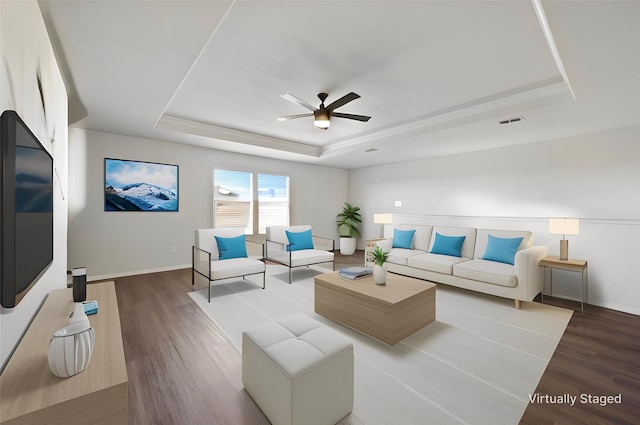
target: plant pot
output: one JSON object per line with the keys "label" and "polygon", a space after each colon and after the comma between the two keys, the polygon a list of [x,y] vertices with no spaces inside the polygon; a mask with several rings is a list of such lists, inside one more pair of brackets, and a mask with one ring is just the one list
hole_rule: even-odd
{"label": "plant pot", "polygon": [[343,255],[353,255],[356,249],[356,244],[357,240],[354,238],[341,237],[340,240],[340,253]]}
{"label": "plant pot", "polygon": [[375,283],[380,285],[384,285],[386,283],[387,271],[387,270],[383,268],[384,267],[378,265],[374,265],[373,271],[373,275]]}

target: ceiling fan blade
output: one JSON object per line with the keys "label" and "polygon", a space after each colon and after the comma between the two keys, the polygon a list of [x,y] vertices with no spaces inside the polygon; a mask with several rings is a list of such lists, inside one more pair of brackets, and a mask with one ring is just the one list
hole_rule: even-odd
{"label": "ceiling fan blade", "polygon": [[306,102],[288,93],[284,93],[280,96],[284,99],[298,105],[303,107],[312,111],[316,111],[318,109]]}
{"label": "ceiling fan blade", "polygon": [[353,92],[351,92],[333,102],[325,108],[331,111],[332,111],[341,107],[350,102],[359,98],[360,98],[360,96]]}
{"label": "ceiling fan blade", "polygon": [[315,115],[312,113],[308,113],[304,114],[300,114],[280,117],[276,120],[280,121],[284,121],[299,118],[305,117],[309,117]]}
{"label": "ceiling fan blade", "polygon": [[366,122],[372,117],[363,115],[349,114],[336,112],[332,112],[331,115],[332,116],[340,118],[343,118],[355,120]]}

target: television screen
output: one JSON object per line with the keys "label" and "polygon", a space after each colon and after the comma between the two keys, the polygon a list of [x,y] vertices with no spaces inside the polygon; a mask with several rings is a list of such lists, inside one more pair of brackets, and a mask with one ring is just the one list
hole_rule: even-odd
{"label": "television screen", "polygon": [[53,161],[52,157],[20,118],[15,111],[4,111],[0,118],[1,150],[0,172],[2,202],[0,224],[1,245],[0,266],[0,304],[6,308],[12,308],[37,281],[53,260]]}

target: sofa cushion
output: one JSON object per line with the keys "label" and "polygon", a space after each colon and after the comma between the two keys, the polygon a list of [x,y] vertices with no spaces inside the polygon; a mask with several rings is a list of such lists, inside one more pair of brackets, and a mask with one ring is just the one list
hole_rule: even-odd
{"label": "sofa cushion", "polygon": [[407,230],[415,230],[412,244],[412,248],[424,251],[428,251],[430,246],[433,226],[428,225],[406,224],[401,224],[397,225],[386,225],[384,228],[384,238],[393,239],[394,233],[394,229]]}
{"label": "sofa cushion", "polygon": [[265,263],[256,259],[246,258],[233,258],[228,260],[220,261],[216,260],[211,262],[211,279],[214,280],[253,274],[265,272]]}
{"label": "sofa cushion", "polygon": [[462,262],[453,266],[453,275],[459,277],[493,284],[508,287],[514,287],[518,285],[517,277],[515,274],[515,266],[499,262],[477,259],[468,261]]}
{"label": "sofa cushion", "polygon": [[233,258],[245,258],[249,255],[247,255],[245,235],[243,234],[235,237],[229,237],[215,236],[216,242],[218,246],[219,256],[219,260],[225,260]]}
{"label": "sofa cushion", "polygon": [[336,331],[316,321],[301,313],[296,313],[255,327],[244,331],[243,335],[250,339],[275,365],[291,379],[295,379],[328,362],[343,353],[352,350],[352,345],[350,341]]}
{"label": "sofa cushion", "polygon": [[433,235],[431,239],[431,243],[427,251],[431,251],[435,243],[435,234],[437,233],[444,236],[465,236],[461,249],[461,253],[460,256],[469,259],[473,258],[476,238],[477,233],[475,228],[456,227],[444,226],[433,226]]}
{"label": "sofa cushion", "polygon": [[285,226],[279,225],[281,226],[266,226],[266,240],[276,242],[283,245],[288,245],[289,241],[286,235],[286,231],[293,232],[300,232],[312,229],[310,225],[303,225]]}
{"label": "sofa cushion", "polygon": [[215,236],[230,237],[236,237],[242,235],[244,235],[245,229],[241,227],[223,227],[219,228],[196,229],[195,234],[195,246],[210,253],[212,260],[218,260],[220,255],[217,242]]}
{"label": "sofa cushion", "polygon": [[418,255],[412,256],[407,259],[407,265],[414,268],[431,271],[439,273],[451,275],[453,272],[453,265],[469,260],[464,258],[438,254],[428,253]]}
{"label": "sofa cushion", "polygon": [[473,257],[475,259],[480,259],[484,256],[488,242],[489,233],[495,237],[504,238],[514,238],[523,237],[522,241],[517,251],[533,246],[533,234],[529,231],[500,230],[490,229],[478,229],[477,233],[475,249]]}
{"label": "sofa cushion", "polygon": [[290,266],[295,267],[312,264],[317,264],[327,262],[334,262],[334,253],[329,251],[310,249],[294,251],[291,252],[291,262]]}
{"label": "sofa cushion", "polygon": [[304,231],[298,232],[293,232],[285,229],[285,231],[289,244],[287,247],[287,250],[292,251],[296,251],[310,249],[314,249],[312,234],[312,230],[310,229]]}
{"label": "sofa cushion", "polygon": [[462,246],[466,237],[467,236],[450,236],[442,235],[436,232],[433,244],[430,253],[457,257],[461,257]]}
{"label": "sofa cushion", "polygon": [[399,248],[393,248],[388,251],[387,262],[402,265],[407,265],[407,259],[410,257],[422,254],[425,254],[425,252],[420,250],[416,250]]}
{"label": "sofa cushion", "polygon": [[415,234],[415,230],[408,230],[394,229],[394,233],[392,247],[397,248],[412,249],[412,242]]}
{"label": "sofa cushion", "polygon": [[488,237],[488,241],[486,249],[482,259],[485,260],[500,262],[513,265],[515,256],[522,241],[523,237],[513,238],[498,238],[489,233]]}

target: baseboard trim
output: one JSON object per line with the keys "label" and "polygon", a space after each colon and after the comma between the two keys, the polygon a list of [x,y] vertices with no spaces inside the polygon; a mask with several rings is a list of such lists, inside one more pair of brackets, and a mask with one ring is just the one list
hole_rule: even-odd
{"label": "baseboard trim", "polygon": [[131,271],[109,274],[89,276],[87,278],[87,282],[106,280],[114,279],[124,277],[147,274],[163,272],[191,268],[191,264],[189,262],[188,264],[178,265],[156,268]]}
{"label": "baseboard trim", "polygon": [[621,304],[597,300],[593,300],[589,300],[589,304],[608,309],[630,314],[636,315],[640,315],[640,310],[636,309],[631,306]]}

